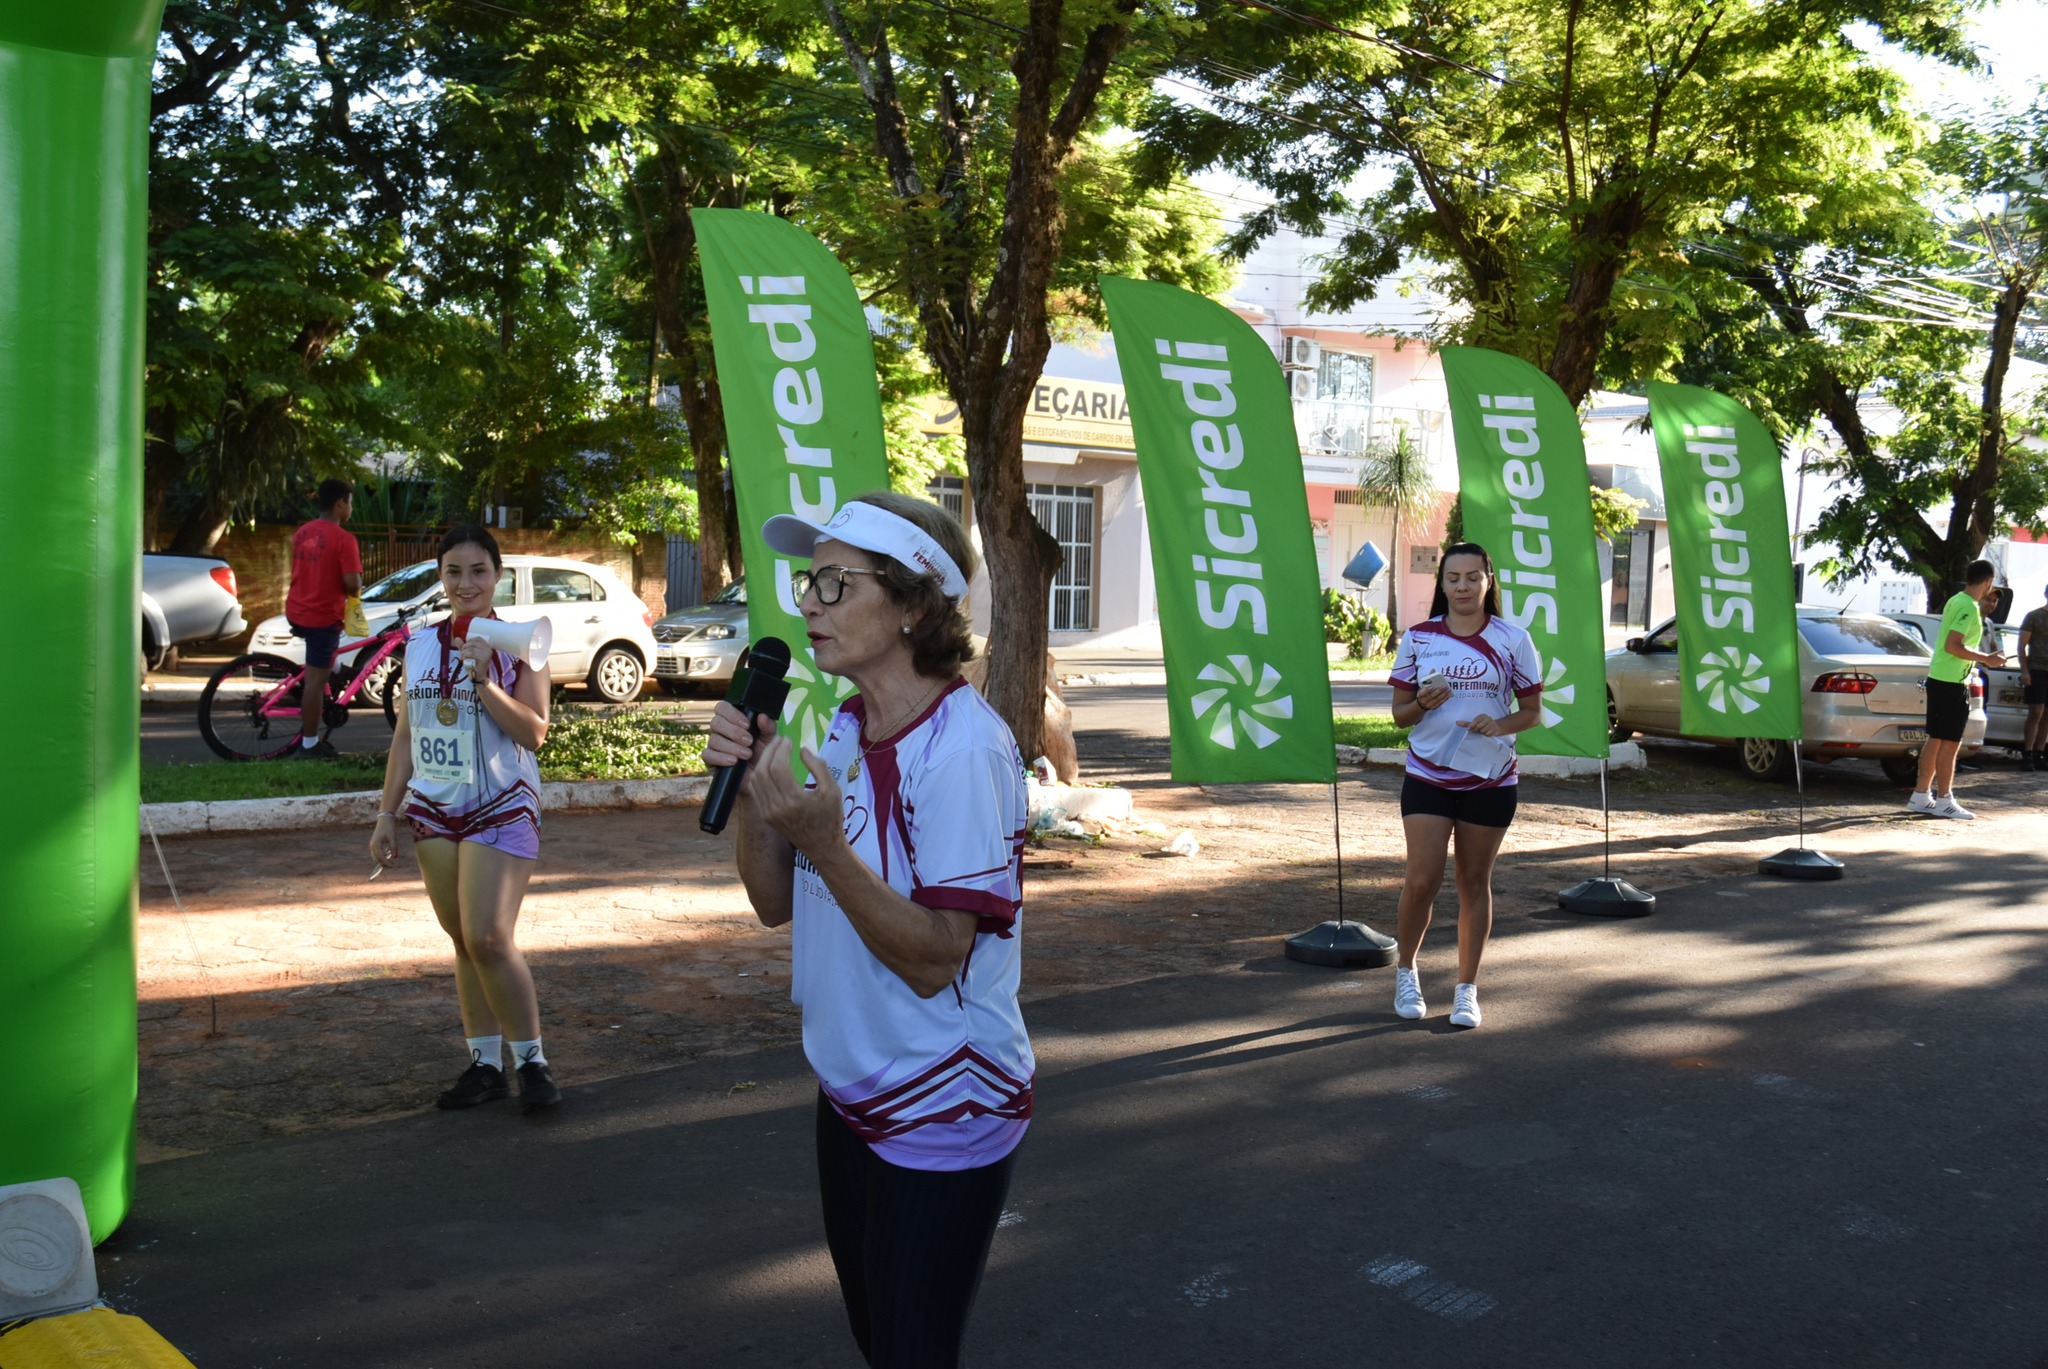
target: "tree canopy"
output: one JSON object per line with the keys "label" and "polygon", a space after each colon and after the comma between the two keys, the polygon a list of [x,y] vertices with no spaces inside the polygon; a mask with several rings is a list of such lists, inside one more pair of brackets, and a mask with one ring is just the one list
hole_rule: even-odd
{"label": "tree canopy", "polygon": [[1209,23],[1234,35],[1229,63],[1192,53],[1181,70],[1212,97],[1205,103],[1157,98],[1145,118],[1155,175],[1187,167],[1223,167],[1273,192],[1277,202],[1242,225],[1240,247],[1284,225],[1340,238],[1310,303],[1335,308],[1366,300],[1411,255],[1439,267],[1437,283],[1454,306],[1436,338],[1503,350],[1543,367],[1572,400],[1659,374],[1680,349],[1685,300],[1664,276],[1682,267],[1686,244],[1744,203],[1804,199],[1842,167],[1911,134],[1903,83],[1852,38],[1858,24],[1907,50],[1958,62],[1974,61],[1959,30],[1966,0],[1826,0],[1797,6],[1765,0],[1564,0],[1430,0],[1394,9],[1375,0],[1351,0],[1283,18],[1263,8],[1219,5]]}

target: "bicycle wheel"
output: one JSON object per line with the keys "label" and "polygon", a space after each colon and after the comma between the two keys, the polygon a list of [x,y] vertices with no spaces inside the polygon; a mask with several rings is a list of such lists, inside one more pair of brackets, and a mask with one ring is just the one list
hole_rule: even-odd
{"label": "bicycle wheel", "polygon": [[384,674],[380,691],[381,704],[388,724],[395,730],[398,706],[403,694],[402,670],[395,663]]}
{"label": "bicycle wheel", "polygon": [[297,743],[301,728],[298,693],[303,681],[303,667],[269,653],[252,653],[235,658],[210,677],[199,698],[198,717],[201,735],[213,751],[228,760],[269,759],[287,754]]}

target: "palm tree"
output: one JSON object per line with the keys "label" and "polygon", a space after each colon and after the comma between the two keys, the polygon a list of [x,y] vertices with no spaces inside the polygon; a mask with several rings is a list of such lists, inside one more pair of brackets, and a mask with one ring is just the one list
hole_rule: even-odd
{"label": "palm tree", "polygon": [[1387,609],[1391,640],[1398,642],[1400,631],[1398,596],[1402,570],[1401,543],[1403,522],[1422,523],[1434,512],[1438,491],[1431,477],[1427,454],[1412,439],[1406,426],[1397,426],[1393,439],[1376,439],[1368,444],[1362,455],[1356,490],[1362,507],[1388,509],[1392,522]]}

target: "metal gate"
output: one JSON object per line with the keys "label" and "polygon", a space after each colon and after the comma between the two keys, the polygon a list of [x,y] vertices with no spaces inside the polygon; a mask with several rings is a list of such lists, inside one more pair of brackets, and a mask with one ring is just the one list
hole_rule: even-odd
{"label": "metal gate", "polygon": [[1049,631],[1087,631],[1093,627],[1092,602],[1096,512],[1094,487],[1055,484],[1028,483],[1027,496],[1034,517],[1060,545],[1065,557],[1053,582],[1049,608]]}
{"label": "metal gate", "polygon": [[702,600],[698,542],[683,535],[671,533],[667,537],[665,612],[671,613],[680,609],[698,605]]}
{"label": "metal gate", "polygon": [[438,525],[356,524],[349,529],[357,540],[360,553],[362,584],[371,585],[393,573],[419,561],[436,560],[443,531]]}

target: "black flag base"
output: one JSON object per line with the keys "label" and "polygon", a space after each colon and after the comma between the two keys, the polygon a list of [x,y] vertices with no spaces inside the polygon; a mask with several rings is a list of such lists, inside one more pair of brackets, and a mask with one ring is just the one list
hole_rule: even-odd
{"label": "black flag base", "polygon": [[1313,928],[1285,940],[1286,958],[1308,964],[1339,968],[1376,968],[1391,964],[1396,958],[1396,941],[1357,921],[1326,921]]}
{"label": "black flag base", "polygon": [[1758,861],[1758,873],[1788,878],[1819,881],[1842,879],[1845,872],[1845,863],[1822,852],[1801,847],[1789,849]]}
{"label": "black flag base", "polygon": [[1646,917],[1655,911],[1656,898],[1623,880],[1604,877],[1586,880],[1558,893],[1558,905],[1565,910],[1583,915],[1613,917]]}

